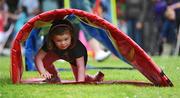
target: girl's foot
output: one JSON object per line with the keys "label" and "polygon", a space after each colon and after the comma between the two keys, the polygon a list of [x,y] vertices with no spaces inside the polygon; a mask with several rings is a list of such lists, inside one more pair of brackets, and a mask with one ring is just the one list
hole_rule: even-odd
{"label": "girl's foot", "polygon": [[104,74],[100,71],[95,74],[97,75],[86,75],[85,80],[85,82],[100,82],[104,80]]}
{"label": "girl's foot", "polygon": [[100,70],[95,76],[95,81],[98,82],[102,82],[104,79],[104,72],[103,74]]}

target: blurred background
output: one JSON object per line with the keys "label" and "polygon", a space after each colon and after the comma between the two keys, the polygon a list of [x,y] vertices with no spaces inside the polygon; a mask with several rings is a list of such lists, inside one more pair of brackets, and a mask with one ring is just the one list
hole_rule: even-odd
{"label": "blurred background", "polygon": [[[179,30],[180,18],[180,0],[0,0],[0,56],[10,56],[10,51],[11,45],[18,32],[27,21],[31,18],[43,12],[50,10],[57,9],[70,8],[74,8],[84,10],[96,14],[110,22],[125,33],[130,37],[147,53],[152,56],[159,56],[166,55],[170,56],[175,55],[180,55],[179,51],[180,47],[180,34],[178,34]],[[41,39],[41,35],[38,35],[39,39]],[[22,48],[26,47],[25,43]]]}

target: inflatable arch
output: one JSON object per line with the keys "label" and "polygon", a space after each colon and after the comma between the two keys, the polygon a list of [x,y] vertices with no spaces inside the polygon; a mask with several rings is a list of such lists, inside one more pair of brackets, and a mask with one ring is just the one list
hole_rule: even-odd
{"label": "inflatable arch", "polygon": [[[21,80],[23,72],[23,65],[21,49],[21,43],[26,40],[31,31],[34,27],[43,26],[45,22],[50,22],[55,19],[60,19],[72,14],[84,20],[84,19],[88,20],[91,24],[95,26],[103,29],[107,31],[107,34],[114,48],[118,53],[122,55],[123,58],[135,68],[140,71],[143,75],[155,85],[160,86],[173,86],[173,85],[166,75],[163,72],[152,60],[135,42],[124,33],[114,26],[107,21],[98,16],[81,10],[73,9],[55,9],[57,10],[53,10],[42,13],[34,17],[27,22],[22,28],[14,40],[11,50],[11,68],[10,72],[12,81],[14,84],[19,83],[21,83]],[[117,52],[115,56],[118,56]]]}

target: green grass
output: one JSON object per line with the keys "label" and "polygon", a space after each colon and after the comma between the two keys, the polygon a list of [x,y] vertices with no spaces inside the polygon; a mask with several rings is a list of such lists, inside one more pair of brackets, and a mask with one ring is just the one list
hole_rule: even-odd
{"label": "green grass", "polygon": [[[179,84],[180,78],[180,57],[153,57],[153,59],[164,71],[166,75],[170,78],[174,85],[174,87],[163,87],[145,86],[141,87],[133,85],[116,84],[96,85],[84,85],[80,84],[76,85],[68,85],[46,84],[16,84],[16,85],[11,83],[9,72],[10,61],[9,57],[0,57],[0,98],[55,98],[180,98],[180,82]],[[143,75],[136,70],[102,70],[105,74],[105,80],[129,80],[148,81]],[[104,62],[100,63],[91,60],[87,63],[90,65],[97,66],[101,66],[128,67],[132,67],[116,59],[110,58]],[[73,79],[72,72],[70,71],[61,71],[60,74],[62,79],[68,79],[72,80]],[[38,73],[36,72],[24,72],[23,74],[23,78],[38,77],[39,77]],[[56,62],[56,67],[61,68],[61,67],[65,68],[69,68],[68,64],[66,63]],[[88,70],[87,73],[94,74],[99,70]]]}

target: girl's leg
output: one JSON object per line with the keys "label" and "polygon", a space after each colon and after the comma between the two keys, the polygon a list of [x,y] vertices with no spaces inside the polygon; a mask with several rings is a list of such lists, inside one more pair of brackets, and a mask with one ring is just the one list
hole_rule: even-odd
{"label": "girl's leg", "polygon": [[46,56],[45,56],[43,60],[43,64],[46,70],[51,74],[52,74],[52,77],[57,77],[58,76],[58,72],[53,64],[56,60],[60,59],[59,56],[52,52],[48,52]]}
{"label": "girl's leg", "polygon": [[[77,66],[71,65],[72,70],[74,75],[75,80],[78,81],[78,70]],[[94,81],[94,77],[89,75],[85,75],[85,82],[89,82],[92,81],[90,82]]]}
{"label": "girl's leg", "polygon": [[[99,81],[97,82],[103,81],[104,77],[104,74],[103,73],[99,71],[96,75],[93,75],[85,74],[85,82],[96,82]],[[76,82],[78,78],[78,68],[76,66],[72,65],[71,66],[72,69]]]}

